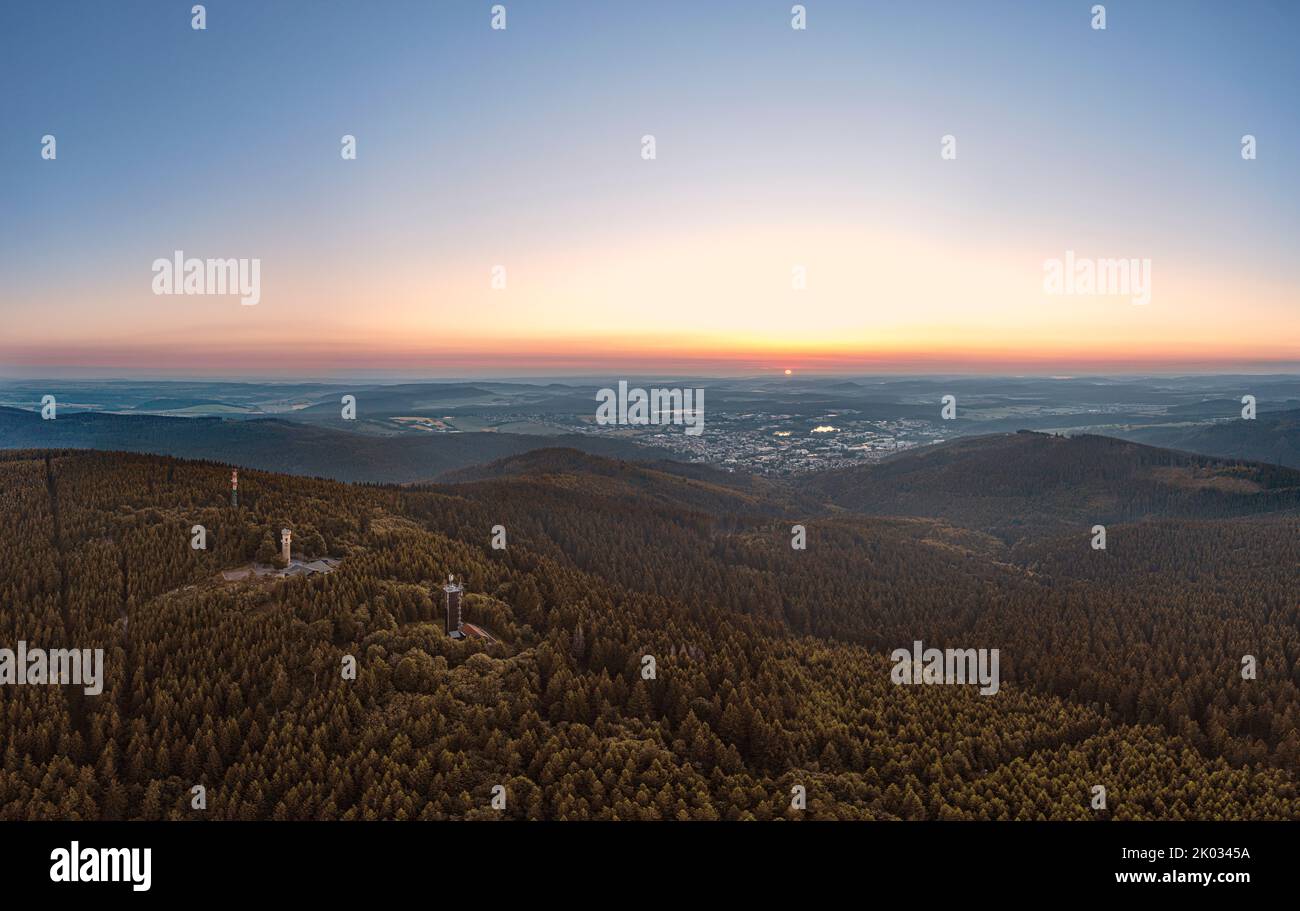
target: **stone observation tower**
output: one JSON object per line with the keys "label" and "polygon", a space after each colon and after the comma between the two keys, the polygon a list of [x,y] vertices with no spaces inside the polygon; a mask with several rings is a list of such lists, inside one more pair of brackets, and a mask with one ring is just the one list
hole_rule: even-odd
{"label": "stone observation tower", "polygon": [[237,470],[232,470],[231,479],[231,501],[232,507],[238,507],[238,471]]}
{"label": "stone observation tower", "polygon": [[290,563],[291,555],[291,530],[286,528],[281,531],[282,553],[282,557],[286,564]]}
{"label": "stone observation tower", "polygon": [[462,585],[454,582],[454,577],[449,575],[447,584],[441,588],[444,594],[446,623],[446,631],[449,636],[456,639],[463,638],[461,611],[461,600],[464,589]]}

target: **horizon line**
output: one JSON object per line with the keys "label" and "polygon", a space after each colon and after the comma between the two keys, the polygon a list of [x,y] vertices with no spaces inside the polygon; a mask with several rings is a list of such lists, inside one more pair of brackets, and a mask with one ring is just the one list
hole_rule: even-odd
{"label": "horizon line", "polygon": [[1217,369],[1150,369],[1033,371],[1013,370],[910,369],[878,372],[802,369],[787,374],[782,371],[721,373],[639,367],[629,370],[562,371],[514,374],[508,373],[442,374],[391,372],[385,373],[362,370],[325,373],[197,373],[130,371],[98,367],[63,368],[64,373],[9,373],[0,367],[0,382],[145,382],[168,383],[198,382],[243,384],[266,383],[270,384],[371,382],[376,384],[496,382],[529,384],[544,380],[607,380],[612,376],[630,381],[663,378],[742,381],[746,380],[875,379],[884,381],[910,379],[1013,379],[1057,381],[1207,378],[1238,376],[1300,378],[1300,363],[1285,369]]}

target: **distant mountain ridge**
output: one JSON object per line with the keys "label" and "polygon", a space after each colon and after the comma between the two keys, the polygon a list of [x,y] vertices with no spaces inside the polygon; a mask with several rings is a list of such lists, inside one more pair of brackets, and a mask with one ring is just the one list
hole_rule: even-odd
{"label": "distant mountain ridge", "polygon": [[840,508],[870,514],[937,518],[1014,540],[1027,531],[1133,520],[1145,517],[1218,518],[1300,510],[1300,470],[1252,461],[1233,461],[1157,448],[1108,437],[1085,435],[1066,437],[1024,431],[1020,433],[970,437],[899,454],[877,464],[819,473],[801,480],[800,487]]}
{"label": "distant mountain ridge", "polygon": [[[1300,409],[1278,412],[1262,412],[1253,420],[1243,420],[1238,417],[1218,423],[1189,426],[1158,426],[1136,429],[1119,434],[1122,438],[1149,445],[1189,451],[1225,458],[1236,458],[1267,462],[1300,469]],[[1238,411],[1241,405],[1233,403]]]}
{"label": "distant mountain ridge", "polygon": [[1244,457],[1264,450],[1283,462],[1293,439],[1300,440],[1300,412],[1270,413],[1255,420],[1188,429],[1174,441],[1183,448],[1222,448],[1225,457],[1195,455],[1109,437],[1086,435],[1068,437],[1029,432],[968,437],[896,455],[880,463],[781,480],[721,471],[706,464],[674,462],[671,453],[619,438],[576,435],[538,436],[483,432],[385,436],[354,433],[323,425],[272,418],[239,419],[72,412],[44,422],[36,412],[0,407],[0,448],[88,448],[167,455],[351,482],[458,484],[507,479],[523,490],[528,479],[565,474],[595,495],[641,493],[688,510],[807,515],[827,510],[936,519],[1012,541],[1030,532],[1159,516],[1187,518],[1219,518],[1295,510],[1300,506],[1300,470]]}
{"label": "distant mountain ridge", "polygon": [[543,482],[598,496],[635,495],[705,513],[745,512],[807,517],[836,511],[882,516],[934,519],[1011,541],[1035,534],[1152,518],[1219,519],[1256,515],[1300,513],[1300,470],[1248,461],[1226,460],[1161,449],[1103,436],[1055,436],[1027,431],[968,438],[901,453],[877,464],[823,472],[791,480],[776,480],[675,462],[625,463],[570,449],[540,449],[444,474],[438,481],[449,484],[510,483],[520,487]]}
{"label": "distant mountain ridge", "polygon": [[559,445],[612,458],[651,461],[667,457],[667,451],[616,438],[569,435],[545,437],[489,432],[475,432],[384,437],[358,434],[307,423],[270,418],[227,420],[217,417],[182,417],[75,412],[45,422],[36,412],[0,407],[0,449],[92,449],[135,452],[216,461],[276,472],[329,478],[348,482],[405,483],[433,479],[445,472],[533,450]]}

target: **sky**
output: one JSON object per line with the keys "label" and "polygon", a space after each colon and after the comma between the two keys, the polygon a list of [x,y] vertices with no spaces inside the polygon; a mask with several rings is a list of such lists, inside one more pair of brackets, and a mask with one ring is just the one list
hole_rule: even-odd
{"label": "sky", "polygon": [[[206,30],[192,29],[191,2],[6,2],[0,5],[0,374],[326,375],[381,369],[436,376],[628,370],[858,372],[1279,371],[1300,369],[1300,55],[1295,54],[1300,5],[1287,0],[1106,2],[1106,30],[1092,29],[1092,2],[1037,0],[1014,2],[807,2],[807,29],[791,29],[791,3],[762,0],[636,3],[506,0],[506,29],[492,29],[490,1],[206,2]],[[153,263],[180,250],[186,257],[259,260],[260,302],[244,307],[236,295],[155,295]],[[1074,258],[1149,261],[1149,301],[1134,304],[1132,294],[1049,294],[1044,262]],[[356,160],[340,156],[343,135],[356,136]],[[1256,136],[1256,159],[1242,158],[1242,135]],[[55,136],[57,158],[42,158],[43,136]],[[943,158],[943,136],[955,137],[956,158]],[[643,158],[643,136],[655,137],[655,158]]]}

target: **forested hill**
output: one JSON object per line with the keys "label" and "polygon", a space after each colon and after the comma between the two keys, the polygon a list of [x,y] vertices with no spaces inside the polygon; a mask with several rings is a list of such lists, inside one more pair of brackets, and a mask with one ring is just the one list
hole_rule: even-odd
{"label": "forested hill", "polygon": [[46,421],[36,412],[0,407],[0,449],[41,448],[79,448],[129,451],[218,461],[271,471],[354,482],[397,483],[432,480],[445,472],[544,447],[565,446],[613,458],[647,461],[664,458],[668,452],[619,439],[577,435],[545,436],[482,432],[379,436],[330,428],[315,424],[271,418],[178,417],[62,411],[56,419]]}
{"label": "forested hill", "polygon": [[[1300,524],[1293,515],[1149,520],[1112,527],[1107,551],[1090,549],[1086,533],[1043,534],[1011,548],[990,534],[925,518],[882,518],[843,511],[805,514],[807,549],[792,549],[790,503],[774,508],[749,492],[642,466],[572,465],[548,455],[544,472],[425,487],[366,487],[252,471],[241,472],[240,507],[230,506],[228,468],[155,456],[82,451],[0,452],[0,646],[105,648],[105,689],[97,697],[72,686],[0,686],[0,818],[764,819],[769,818],[1300,818],[1300,693],[1298,689]],[[989,697],[968,686],[895,686],[888,654],[917,640],[941,647],[1000,649],[1001,689]],[[274,552],[280,528],[293,529],[297,558],[332,556],[341,562],[329,575],[222,577]],[[448,639],[434,593],[450,573],[466,583],[465,619],[494,638]],[[1110,794],[1105,812],[1088,806],[1095,784]],[[1258,679],[1240,677],[1244,654],[1258,659]],[[807,788],[807,810],[791,809],[793,786]],[[191,809],[192,787],[206,787],[207,810]],[[207,529],[207,550],[191,548],[195,524]],[[490,807],[496,784],[509,796],[505,811]],[[341,674],[348,655],[356,660],[356,679]],[[498,525],[506,547],[491,546]]]}
{"label": "forested hill", "polygon": [[1124,438],[1149,445],[1207,454],[1221,458],[1257,460],[1300,469],[1300,408],[1285,411],[1261,413],[1255,420],[1245,421],[1235,419],[1211,424],[1170,425],[1128,429],[1121,434]]}
{"label": "forested hill", "polygon": [[570,497],[575,489],[584,496],[624,499],[640,498],[677,506],[686,511],[723,515],[748,513],[797,515],[821,509],[821,502],[798,491],[796,487],[785,482],[739,472],[726,472],[703,465],[660,460],[644,464],[610,459],[569,449],[560,448],[539,450],[447,473],[438,478],[441,484],[464,484],[478,481],[509,482],[489,489],[519,491],[535,485],[540,496],[554,490]]}
{"label": "forested hill", "polygon": [[907,515],[939,518],[1013,540],[1032,532],[1052,532],[1150,517],[1206,519],[1300,511],[1300,470],[1261,463],[1216,458],[1150,447],[1108,437],[1087,435],[1070,437],[1026,432],[973,437],[903,453],[874,465],[815,474],[802,480],[801,489],[840,508],[877,515]]}

